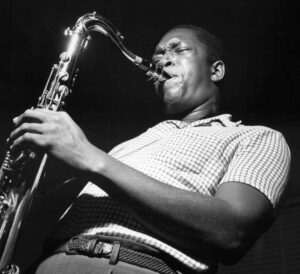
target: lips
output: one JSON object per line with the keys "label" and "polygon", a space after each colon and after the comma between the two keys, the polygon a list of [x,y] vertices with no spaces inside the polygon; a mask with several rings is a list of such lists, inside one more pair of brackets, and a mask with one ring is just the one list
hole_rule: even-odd
{"label": "lips", "polygon": [[164,82],[164,88],[166,89],[173,87],[171,86],[176,86],[180,85],[183,81],[183,72],[181,72],[178,68],[174,67],[169,67],[165,68],[165,70],[168,74],[172,76],[172,77]]}
{"label": "lips", "polygon": [[183,71],[181,71],[178,67],[172,66],[168,67],[165,67],[164,70],[167,74],[168,73],[173,79],[173,77],[177,77],[181,75],[183,75]]}
{"label": "lips", "polygon": [[178,101],[182,96],[183,89],[182,82],[182,77],[177,75],[173,77],[164,82],[162,86],[160,92],[161,92],[160,96],[161,95],[165,103],[172,104]]}
{"label": "lips", "polygon": [[166,103],[170,103],[177,100],[181,95],[183,79],[183,71],[180,70],[180,68],[173,66],[169,66],[171,67],[166,67],[165,66],[164,71],[170,75],[172,77],[169,79],[164,81],[160,81],[158,80],[154,83],[156,87],[156,90],[158,94]]}
{"label": "lips", "polygon": [[156,87],[161,87],[165,85],[165,84],[178,83],[183,80],[183,74],[179,69],[172,67],[168,67],[164,68],[164,71],[172,77],[166,80],[164,78],[163,80],[159,79],[157,79],[154,83]]}
{"label": "lips", "polygon": [[167,80],[166,80],[164,84],[165,88],[169,88],[175,85],[179,85],[182,81],[182,77],[179,76],[179,75],[175,75],[177,76],[174,76],[171,78]]}

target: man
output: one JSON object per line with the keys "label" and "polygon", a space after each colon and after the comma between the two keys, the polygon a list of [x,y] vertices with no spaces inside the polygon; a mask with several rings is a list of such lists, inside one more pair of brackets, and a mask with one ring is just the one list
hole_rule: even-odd
{"label": "man", "polygon": [[[78,171],[90,181],[61,219],[57,229],[48,244],[48,256],[37,269],[37,273],[210,273],[216,272],[218,262],[232,263],[241,258],[251,245],[269,226],[274,216],[287,180],[290,158],[288,146],[280,133],[265,127],[248,127],[230,120],[230,115],[218,115],[220,91],[218,85],[225,73],[221,44],[215,36],[202,29],[192,26],[178,26],[166,33],[157,45],[152,61],[160,65],[173,77],[165,82],[155,82],[157,94],[163,99],[168,115],[178,118],[160,123],[139,136],[116,147],[108,154],[92,145],[81,130],[66,113],[39,109],[26,111],[14,120],[16,128],[10,136],[13,149],[29,144],[40,148]],[[131,253],[126,258],[124,251]]]}

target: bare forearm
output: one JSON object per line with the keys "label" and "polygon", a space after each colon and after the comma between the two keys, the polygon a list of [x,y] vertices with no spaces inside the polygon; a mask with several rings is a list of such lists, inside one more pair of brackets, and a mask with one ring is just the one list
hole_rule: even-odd
{"label": "bare forearm", "polygon": [[[200,244],[213,247],[218,247],[222,245],[224,231],[233,231],[233,216],[229,216],[229,206],[227,202],[221,199],[198,193],[182,190],[160,182],[148,176],[129,167],[105,154],[100,151],[101,166],[93,170],[93,180],[109,193],[112,197],[128,208],[142,224],[149,228],[160,237],[174,244],[189,250],[195,249]],[[106,177],[109,180],[103,180],[102,175]]]}
{"label": "bare forearm", "polygon": [[157,237],[180,248],[181,251],[187,250],[195,254],[204,249],[221,251],[238,250],[249,244],[249,239],[255,239],[267,226],[272,217],[272,205],[265,195],[256,189],[243,183],[227,182],[219,186],[214,197],[193,192],[182,190],[155,180],[113,158],[91,144],[78,126],[66,112],[55,112],[44,109],[27,110],[13,120],[16,127],[10,136],[11,150],[23,148],[28,145],[38,147],[53,156],[82,173],[105,190],[116,200],[124,205],[144,225],[158,235]]}
{"label": "bare forearm", "polygon": [[175,244],[181,245],[185,244],[186,248],[190,249],[201,242],[206,242],[214,246],[219,246],[223,236],[220,232],[232,231],[231,226],[233,222],[228,210],[229,207],[226,202],[219,199],[179,189],[157,181],[121,163],[94,146],[89,142],[82,131],[66,112],[56,112],[40,109],[26,111],[15,119],[16,128],[10,135],[13,149],[29,144],[42,148],[48,153],[79,171],[85,173],[92,180],[97,183],[113,197],[129,209],[139,220],[160,237]]}

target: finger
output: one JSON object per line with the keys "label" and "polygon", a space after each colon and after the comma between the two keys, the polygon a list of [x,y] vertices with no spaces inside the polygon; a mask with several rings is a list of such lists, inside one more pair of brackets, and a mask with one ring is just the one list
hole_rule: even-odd
{"label": "finger", "polygon": [[34,145],[40,147],[45,147],[46,145],[45,138],[43,135],[35,133],[27,132],[15,139],[10,147],[11,150],[13,151],[21,147],[23,147],[27,145]]}
{"label": "finger", "polygon": [[52,111],[41,111],[41,109],[29,109],[25,111],[25,112],[18,116],[13,119],[13,121],[15,124],[17,126],[27,121],[33,121],[37,123],[41,123],[47,121],[51,112]]}
{"label": "finger", "polygon": [[66,112],[62,110],[55,111],[47,109],[37,109],[35,110],[44,114],[51,119],[52,118],[57,119],[55,118],[61,117],[65,119],[69,117],[70,119],[70,117],[67,112]]}
{"label": "finger", "polygon": [[13,140],[17,138],[21,135],[25,133],[26,132],[36,133],[41,134],[44,132],[45,128],[44,124],[36,123],[24,123],[11,132],[10,137],[9,135],[10,140]]}

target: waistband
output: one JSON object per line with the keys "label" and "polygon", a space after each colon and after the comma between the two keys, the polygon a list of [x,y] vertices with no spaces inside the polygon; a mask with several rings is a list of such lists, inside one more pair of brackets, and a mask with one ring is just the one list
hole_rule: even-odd
{"label": "waistband", "polygon": [[55,249],[52,253],[64,253],[70,255],[83,255],[91,257],[99,257],[108,258],[111,265],[115,264],[119,261],[145,268],[162,274],[174,274],[178,273],[173,267],[163,259],[163,254],[158,250],[154,248],[138,243],[127,240],[117,237],[112,237],[97,235],[90,236],[84,235],[86,236],[78,236],[74,237],[64,244]]}

